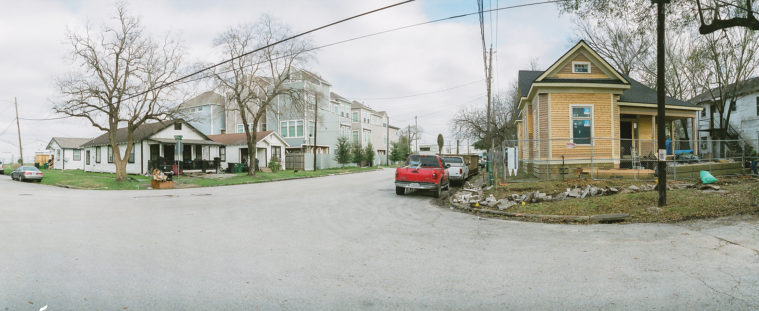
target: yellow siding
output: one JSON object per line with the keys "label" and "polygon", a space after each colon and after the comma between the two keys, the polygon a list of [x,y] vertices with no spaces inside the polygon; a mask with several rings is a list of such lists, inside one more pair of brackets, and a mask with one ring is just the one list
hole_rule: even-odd
{"label": "yellow siding", "polygon": [[638,122],[638,137],[635,138],[640,139],[638,146],[640,156],[645,156],[654,151],[655,149],[655,144],[652,140],[654,139],[653,122],[653,116],[641,115],[640,114]]}
{"label": "yellow siding", "polygon": [[539,146],[539,151],[540,159],[547,159],[549,152],[549,119],[548,106],[549,108],[548,99],[548,94],[539,94],[538,96],[539,116],[538,114],[539,138],[540,139]]}
{"label": "yellow siding", "polygon": [[[581,53],[579,53],[570,61],[557,73],[550,77],[554,78],[575,79],[603,79],[612,78],[603,72],[599,67],[596,62],[590,61],[586,56]],[[572,61],[577,61],[590,62],[590,73],[572,73]]]}
{"label": "yellow siding", "polygon": [[[612,141],[608,138],[612,138],[612,126],[611,93],[551,93],[551,130],[553,139],[551,143],[552,156],[553,160],[560,160],[562,155],[567,159],[588,159],[593,152],[594,158],[605,159],[612,159]],[[592,130],[591,134],[595,141],[594,146],[578,146],[571,149],[566,147],[567,143],[571,141],[570,112],[570,105],[593,105]],[[618,127],[618,113],[614,118]],[[613,135],[618,137],[617,129]]]}
{"label": "yellow siding", "polygon": [[522,122],[525,122],[527,128],[526,129],[527,135],[526,140],[527,138],[527,144],[528,148],[526,148],[527,153],[526,156],[527,159],[532,159],[534,153],[532,140],[534,139],[533,120],[533,116],[532,105],[528,103],[525,107],[525,120]]}

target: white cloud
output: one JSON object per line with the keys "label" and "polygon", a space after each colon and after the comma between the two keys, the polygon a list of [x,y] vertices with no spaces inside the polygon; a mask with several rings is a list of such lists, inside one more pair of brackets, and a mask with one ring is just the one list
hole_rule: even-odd
{"label": "white cloud", "polygon": [[[310,68],[332,83],[333,90],[349,98],[370,98],[399,96],[432,91],[484,79],[479,28],[476,15],[461,19],[430,24],[380,35],[322,49],[317,52]],[[18,96],[21,117],[31,118],[52,116],[50,100],[57,98],[53,79],[74,68],[66,54],[69,48],[65,41],[66,29],[82,29],[88,23],[96,28],[113,16],[113,2],[96,0],[66,1],[19,1],[4,3],[0,16],[0,91],[0,131],[13,120],[12,96]],[[323,1],[298,0],[290,1],[202,1],[140,0],[128,2],[131,13],[138,15],[151,35],[162,35],[170,32],[183,40],[187,50],[187,63],[218,61],[219,57],[212,47],[212,39],[224,29],[237,24],[255,21],[260,14],[267,13],[290,25],[294,32],[298,32],[394,2],[337,0]],[[499,12],[498,37],[495,90],[505,89],[516,79],[517,69],[527,69],[530,59],[537,57],[543,66],[547,66],[569,48],[569,18],[559,17],[554,6],[544,5]],[[480,82],[443,93],[386,101],[364,101],[375,109],[388,111],[393,125],[405,126],[418,114],[420,125],[426,132],[422,141],[434,143],[437,133],[449,134],[448,122],[456,111],[465,105],[484,105],[485,84]],[[443,13],[461,14],[461,6],[452,6],[448,11],[433,0],[419,1],[360,18],[313,34],[309,37],[317,46],[392,28],[426,21]],[[59,121],[21,121],[25,152],[29,157],[53,136],[94,136],[100,133],[82,120],[67,119]],[[0,158],[9,152],[16,153],[16,131],[12,129],[0,136]]]}

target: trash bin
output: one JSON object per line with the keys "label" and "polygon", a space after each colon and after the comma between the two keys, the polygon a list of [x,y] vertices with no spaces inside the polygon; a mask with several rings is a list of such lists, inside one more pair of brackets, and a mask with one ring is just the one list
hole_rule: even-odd
{"label": "trash bin", "polygon": [[40,168],[40,164],[36,162],[34,164],[35,168],[39,169]]}
{"label": "trash bin", "polygon": [[241,163],[236,163],[235,166],[235,173],[242,173],[243,171],[243,164]]}
{"label": "trash bin", "polygon": [[49,163],[44,163],[43,165],[43,169],[47,170],[49,165],[47,164]]}

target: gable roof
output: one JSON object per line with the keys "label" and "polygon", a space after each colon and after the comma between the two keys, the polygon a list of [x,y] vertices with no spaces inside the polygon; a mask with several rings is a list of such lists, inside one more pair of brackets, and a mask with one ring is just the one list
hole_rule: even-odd
{"label": "gable roof", "polygon": [[[206,139],[210,140],[207,136],[182,119],[175,119],[173,120],[165,120],[152,123],[145,123],[136,128],[133,134],[135,142],[147,139],[162,130],[176,123],[180,122]],[[82,147],[86,147],[110,144],[108,134],[107,132],[101,135],[83,145]],[[126,143],[127,139],[127,127],[121,127],[116,132],[116,144]]]}
{"label": "gable roof", "polygon": [[[233,133],[231,134],[225,134],[209,135],[208,137],[212,140],[219,143],[226,145],[247,145],[247,138],[245,133]],[[256,132],[256,143],[261,141],[267,137],[273,135],[277,137],[286,147],[290,145],[283,139],[274,131],[268,130],[270,131],[264,131]]]}
{"label": "gable roof", "polygon": [[[736,96],[740,96],[748,94],[755,93],[759,92],[759,76],[738,82],[737,92]],[[690,103],[697,104],[713,100],[711,93],[709,91],[705,91],[689,100]],[[736,84],[730,84],[725,88],[731,88]],[[716,91],[716,88],[711,90],[712,92]]]}
{"label": "gable roof", "polygon": [[[584,40],[580,40],[578,43],[564,54],[537,78],[536,81],[542,81],[547,78],[549,74],[553,72],[561,69],[560,66],[564,64],[574,53],[580,50],[584,50],[588,52],[594,59],[601,63],[601,66],[605,68],[614,76],[622,82],[622,83],[627,84],[628,82],[622,74],[620,73],[610,64],[602,57],[593,50]],[[592,58],[590,61],[593,62]]]}
{"label": "gable roof", "polygon": [[[544,71],[534,71],[520,70],[518,74],[518,85],[521,98],[529,97],[531,89],[534,83],[577,83],[600,84],[620,84],[630,88],[624,89],[618,101],[628,103],[657,104],[657,92],[653,89],[637,81],[626,75],[620,73],[600,56],[593,51],[582,39],[580,42],[567,52],[548,69]],[[570,79],[552,78],[548,77],[548,73],[555,70],[570,56],[582,47],[589,52],[620,78],[619,80],[605,79]],[[677,99],[669,97],[665,97],[665,104],[673,106],[694,107],[698,107],[696,105]]]}
{"label": "gable roof", "polygon": [[214,91],[207,91],[184,102],[179,105],[179,109],[190,108],[194,107],[207,105],[211,104],[216,105],[224,105],[224,97]]}
{"label": "gable roof", "polygon": [[46,147],[46,149],[50,147],[54,140],[61,148],[66,149],[81,149],[83,145],[93,139],[89,138],[81,138],[59,137],[53,137]]}
{"label": "gable roof", "polygon": [[[631,78],[626,77],[630,82],[630,88],[621,94],[618,102],[637,103],[652,104],[657,105],[657,91]],[[681,106],[688,107],[699,107],[695,105],[678,99],[665,96],[665,105]]]}

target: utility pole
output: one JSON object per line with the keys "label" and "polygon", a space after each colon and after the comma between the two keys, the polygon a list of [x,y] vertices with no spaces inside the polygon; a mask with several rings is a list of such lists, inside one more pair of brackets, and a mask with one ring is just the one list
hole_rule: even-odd
{"label": "utility pole", "polygon": [[17,99],[18,98],[14,97],[15,110],[17,127],[18,138],[20,158],[21,165],[23,165],[23,153],[21,137],[20,130],[20,126],[18,114],[18,108]]}
{"label": "utility pole", "polygon": [[409,154],[412,154],[411,149],[411,139],[410,126],[410,122],[407,128],[407,140],[409,152]]}
{"label": "utility pole", "polygon": [[456,154],[459,155],[459,139],[457,139],[456,142]]}
{"label": "utility pole", "polygon": [[386,158],[386,166],[389,166],[389,156],[390,152],[389,147],[389,115],[386,114],[386,148],[385,152]]}
{"label": "utility pole", "polygon": [[491,186],[494,182],[494,174],[498,170],[494,169],[495,163],[493,160],[494,156],[494,141],[492,125],[492,118],[493,118],[491,110],[492,110],[491,86],[492,78],[492,44],[489,51],[488,69],[487,74],[487,95],[488,111],[487,115],[488,131],[488,135],[491,141],[489,154],[488,159],[488,164],[493,163],[489,167],[489,183]]}
{"label": "utility pole", "polygon": [[314,134],[313,132],[314,139],[312,148],[313,148],[313,166],[314,172],[317,168],[316,164],[317,162],[317,153],[316,149],[317,139],[318,117],[317,119],[318,113],[318,95],[315,91],[314,96],[315,100],[314,117]]}
{"label": "utility pole", "polygon": [[670,2],[670,0],[651,0],[657,4],[657,142],[659,153],[657,166],[658,176],[658,206],[662,207],[666,205],[667,186],[666,179],[667,172],[666,153],[667,155],[665,136],[665,82],[664,78],[665,72],[665,53],[664,49],[665,45],[665,4]]}
{"label": "utility pole", "polygon": [[415,116],[415,142],[417,153],[419,149],[418,144],[418,125],[417,116]]}

